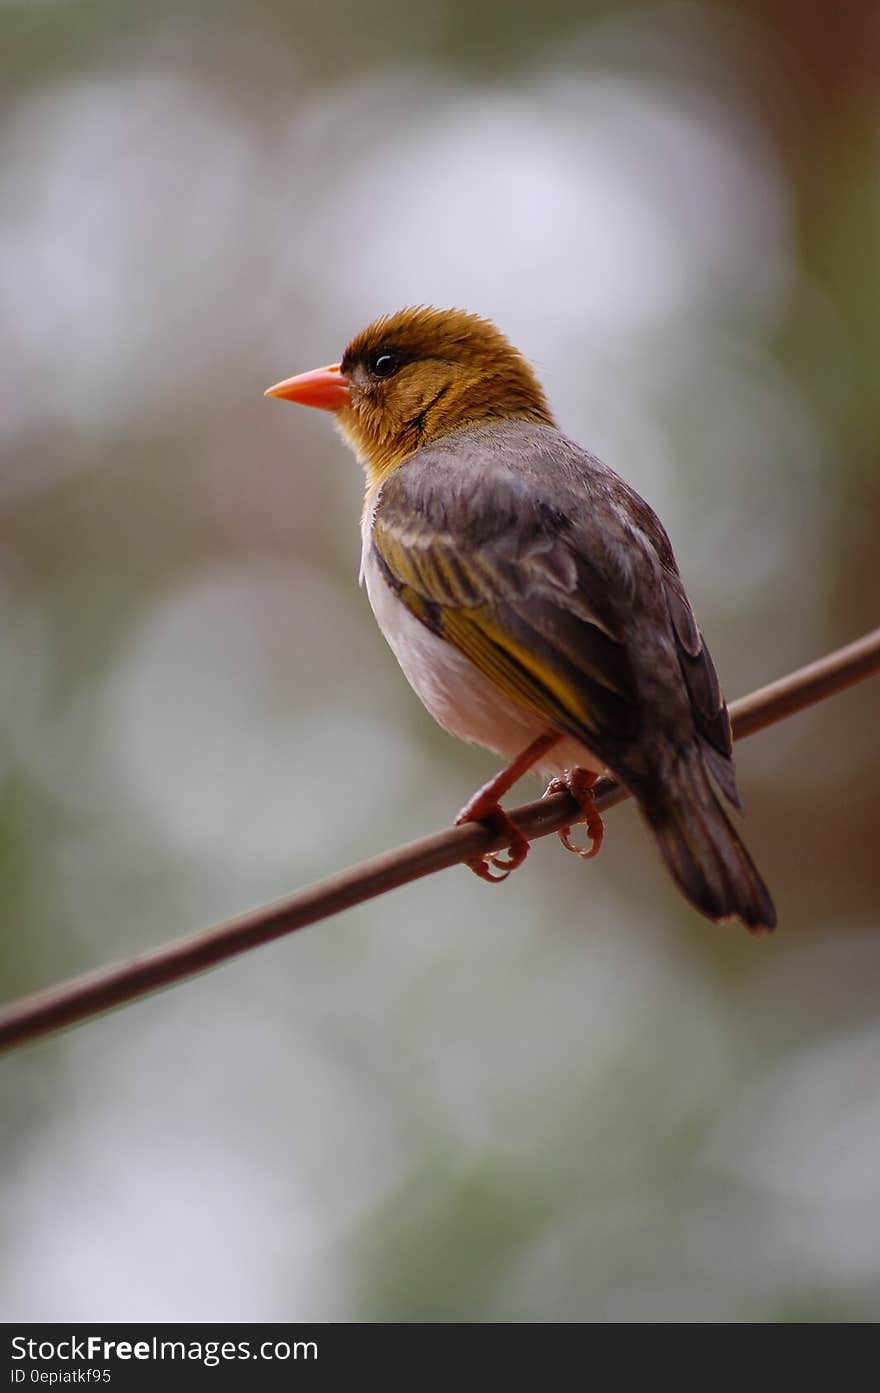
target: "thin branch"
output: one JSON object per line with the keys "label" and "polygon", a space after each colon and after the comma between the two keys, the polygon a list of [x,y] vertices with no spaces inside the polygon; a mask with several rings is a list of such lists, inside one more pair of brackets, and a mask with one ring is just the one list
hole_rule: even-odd
{"label": "thin branch", "polygon": [[[0,1014],[0,1052],[182,980],[217,963],[413,881],[487,851],[501,849],[506,841],[479,823],[444,830],[337,873],[278,902],[126,960],[61,983],[14,1002]],[[731,715],[735,739],[744,737],[836,693],[880,671],[880,632],[879,628],[855,642],[732,704]],[[520,807],[510,815],[530,840],[547,835],[580,818],[580,810],[566,791]],[[628,793],[612,780],[603,777],[595,787],[597,805],[603,811],[624,800]]]}

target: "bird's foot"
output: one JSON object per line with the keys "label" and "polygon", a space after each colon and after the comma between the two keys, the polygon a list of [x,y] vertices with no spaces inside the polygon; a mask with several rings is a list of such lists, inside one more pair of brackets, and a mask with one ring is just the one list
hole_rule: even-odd
{"label": "bird's foot", "polygon": [[499,833],[503,833],[510,841],[505,854],[489,852],[470,860],[466,863],[477,876],[490,883],[496,883],[504,880],[525,861],[530,845],[529,841],[499,804],[487,801],[484,789],[480,789],[462,809],[456,819],[456,826],[475,821],[483,823]]}
{"label": "bird's foot", "polygon": [[572,826],[561,828],[557,834],[566,849],[583,859],[591,859],[599,853],[604,837],[604,823],[596,807],[593,789],[599,775],[578,766],[552,779],[544,793],[545,798],[556,792],[567,790],[579,805],[584,815],[590,845],[581,847],[571,841]]}
{"label": "bird's foot", "polygon": [[500,856],[496,853],[486,853],[466,863],[481,878],[490,882],[502,881],[525,861],[529,848],[529,841],[499,804],[500,800],[525,773],[561,738],[558,732],[549,730],[538,737],[509,764],[473,794],[456,818],[456,825],[474,821],[482,822],[508,838],[507,856]]}

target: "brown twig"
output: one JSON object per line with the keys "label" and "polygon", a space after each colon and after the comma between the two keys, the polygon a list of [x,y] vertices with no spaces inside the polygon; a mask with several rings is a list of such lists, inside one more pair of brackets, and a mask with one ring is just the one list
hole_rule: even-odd
{"label": "brown twig", "polygon": [[[478,823],[444,830],[337,873],[278,902],[126,960],[61,983],[14,1002],[0,1013],[0,1050],[6,1050],[186,978],[217,963],[410,882],[504,845],[504,839]],[[855,642],[732,704],[731,715],[735,738],[741,738],[774,723],[880,671],[880,632],[879,628]],[[531,840],[554,832],[581,816],[579,808],[565,791],[516,809],[510,816]],[[627,792],[610,779],[602,778],[595,787],[597,805],[603,811],[627,798]]]}

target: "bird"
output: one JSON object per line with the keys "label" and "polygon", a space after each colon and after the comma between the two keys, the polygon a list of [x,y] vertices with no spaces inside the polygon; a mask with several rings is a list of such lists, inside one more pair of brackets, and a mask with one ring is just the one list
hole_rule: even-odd
{"label": "bird", "polygon": [[487,853],[469,863],[483,880],[503,879],[524,861],[530,844],[501,806],[502,797],[527,770],[549,781],[547,791],[569,788],[586,822],[588,843],[576,846],[567,827],[559,834],[567,848],[588,859],[600,848],[604,829],[591,792],[599,775],[610,772],[632,795],[680,892],[710,921],[738,918],[752,932],[772,930],[777,916],[769,891],[720,800],[742,809],[733,765],[731,726],[715,668],[684,588],[667,533],[653,510],[620,475],[561,431],[534,368],[493,322],[466,311],[418,305],[379,318],[353,337],[338,362],[282,380],[264,394],[329,411],[365,473],[360,576],[376,620],[409,682],[437,723],[464,741],[485,747],[506,761],[505,767],[468,800],[456,822],[486,822],[509,841],[507,853]]}

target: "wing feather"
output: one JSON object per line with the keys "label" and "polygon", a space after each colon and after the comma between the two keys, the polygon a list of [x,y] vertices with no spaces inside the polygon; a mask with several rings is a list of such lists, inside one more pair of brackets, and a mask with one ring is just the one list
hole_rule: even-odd
{"label": "wing feather", "polygon": [[[486,499],[488,525],[481,538],[469,537],[453,508],[438,517],[436,488],[427,506],[411,470],[404,468],[384,487],[373,525],[372,547],[384,577],[413,614],[461,651],[487,677],[508,694],[602,755],[604,750],[631,739],[637,723],[636,688],[629,657],[610,615],[602,619],[602,589],[588,562],[574,552],[564,527],[539,507],[520,512],[512,524],[494,533],[490,521],[500,515],[510,520],[508,510]],[[469,521],[482,506],[474,499]]]}
{"label": "wing feather", "polygon": [[370,545],[385,580],[420,621],[454,646],[505,693],[583,743],[637,791],[651,785],[696,737],[707,768],[729,800],[739,804],[732,764],[730,722],[715,670],[682,585],[668,537],[648,505],[605,465],[551,429],[515,421],[463,432],[422,448],[385,480],[373,512]]}
{"label": "wing feather", "polygon": [[699,630],[691,607],[677,574],[664,570],[664,587],[671,620],[676,639],[680,666],[688,690],[695,723],[704,757],[711,773],[730,802],[738,808],[742,807],[731,757],[733,745],[729,715],[712,658]]}

